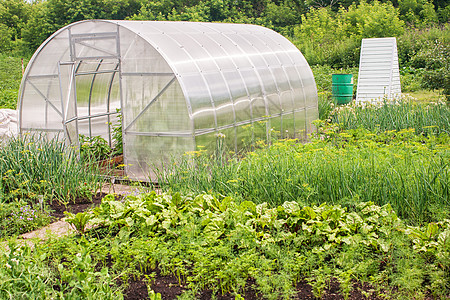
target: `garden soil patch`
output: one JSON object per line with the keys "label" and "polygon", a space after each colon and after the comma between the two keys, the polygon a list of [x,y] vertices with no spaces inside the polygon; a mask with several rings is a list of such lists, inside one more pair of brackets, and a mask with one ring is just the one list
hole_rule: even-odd
{"label": "garden soil patch", "polygon": [[83,212],[93,207],[100,205],[102,198],[108,194],[101,192],[93,196],[92,199],[80,198],[76,198],[74,202],[71,202],[66,205],[59,203],[55,201],[50,206],[51,210],[51,216],[59,220],[65,217],[64,212],[65,210],[71,213],[76,214],[80,212]]}
{"label": "garden soil patch", "polygon": [[[170,300],[177,299],[187,288],[179,284],[177,279],[174,275],[164,276],[157,271],[156,277],[152,280],[151,289],[156,293],[160,293],[163,300]],[[353,284],[353,289],[349,294],[347,299],[354,300],[366,299],[369,300],[381,300],[386,298],[377,295],[376,292],[370,285],[357,282]],[[148,299],[148,291],[145,278],[140,280],[130,281],[128,286],[124,293],[124,300],[133,300]],[[341,300],[345,299],[340,290],[339,282],[334,278],[325,289],[321,298],[323,300]],[[294,299],[302,300],[307,299],[318,299],[314,296],[312,286],[303,280],[296,285],[297,292]],[[256,282],[250,278],[246,283],[245,292],[241,295],[247,300],[256,300],[263,299],[262,295],[258,295],[255,289]],[[202,300],[208,300],[212,299],[213,291],[209,289],[197,294],[196,298]],[[229,293],[222,295],[216,295],[215,299],[222,300],[235,300],[235,295]]]}

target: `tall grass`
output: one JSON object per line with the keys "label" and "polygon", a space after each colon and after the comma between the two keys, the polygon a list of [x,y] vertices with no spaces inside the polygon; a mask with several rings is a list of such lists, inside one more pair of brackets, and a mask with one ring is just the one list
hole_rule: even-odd
{"label": "tall grass", "polygon": [[[233,195],[242,199],[279,205],[285,201],[297,201],[306,205],[319,204],[324,202],[351,206],[360,201],[372,201],[379,205],[390,203],[401,217],[408,219],[413,225],[450,216],[449,186],[450,182],[450,150],[449,139],[441,140],[435,137],[425,138],[425,144],[416,141],[409,143],[397,134],[387,132],[384,140],[378,142],[375,135],[363,132],[357,140],[340,143],[316,140],[309,144],[299,144],[292,140],[280,141],[267,148],[251,152],[241,160],[233,158],[221,163],[201,152],[193,152],[174,164],[167,165],[164,171],[160,173],[159,182],[163,189],[190,192],[210,191],[225,195]],[[348,139],[349,133],[340,133],[342,142]]]}
{"label": "tall grass", "polygon": [[55,200],[62,203],[67,203],[74,200],[78,197],[92,197],[93,192],[99,189],[101,182],[95,164],[86,165],[79,162],[74,149],[66,149],[65,145],[56,139],[47,140],[37,136],[24,136],[11,139],[0,144],[0,201],[5,202],[20,199],[36,201],[40,199]]}
{"label": "tall grass", "polygon": [[407,99],[391,103],[389,102],[384,102],[380,104],[351,104],[347,106],[338,107],[332,113],[334,122],[339,124],[340,128],[344,129],[349,129],[364,128],[376,132],[382,132],[388,130],[401,130],[407,128],[414,128],[417,134],[432,134],[437,135],[443,133],[450,134],[450,106],[444,102],[426,104],[422,103],[416,103]]}

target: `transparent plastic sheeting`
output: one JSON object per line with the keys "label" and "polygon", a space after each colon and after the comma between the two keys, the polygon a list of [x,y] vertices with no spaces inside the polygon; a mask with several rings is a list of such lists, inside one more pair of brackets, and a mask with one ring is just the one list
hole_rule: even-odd
{"label": "transparent plastic sheeting", "polygon": [[113,144],[111,126],[117,122],[117,108],[122,110],[125,169],[127,176],[133,179],[148,180],[152,169],[185,152],[196,150],[198,146],[215,147],[218,133],[225,135],[224,142],[229,150],[238,151],[258,140],[303,137],[311,130],[311,122],[318,118],[317,91],[313,75],[304,57],[294,45],[276,32],[257,25],[178,22],[89,20],[75,23],[61,29],[42,44],[29,63],[21,84],[19,99],[19,124],[21,131],[42,131],[50,136],[59,135],[66,137],[71,144],[78,144],[78,134],[103,137]]}

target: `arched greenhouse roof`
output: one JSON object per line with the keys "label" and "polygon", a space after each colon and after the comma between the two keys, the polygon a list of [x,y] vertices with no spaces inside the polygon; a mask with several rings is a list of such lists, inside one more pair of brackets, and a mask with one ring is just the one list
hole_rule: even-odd
{"label": "arched greenhouse roof", "polygon": [[195,150],[198,145],[214,146],[217,133],[223,133],[230,149],[237,150],[258,139],[268,140],[272,137],[303,137],[311,128],[311,121],[317,118],[317,92],[312,72],[300,51],[284,37],[269,29],[254,25],[214,23],[88,20],[71,24],[59,30],[43,43],[30,60],[22,82],[19,98],[19,124],[21,131],[43,131],[51,134],[62,132],[72,143],[77,144],[79,134],[104,137],[111,143],[113,132],[110,124],[116,122],[117,109],[122,109],[124,152],[127,173],[130,177],[142,179],[149,173],[149,165],[178,153]]}

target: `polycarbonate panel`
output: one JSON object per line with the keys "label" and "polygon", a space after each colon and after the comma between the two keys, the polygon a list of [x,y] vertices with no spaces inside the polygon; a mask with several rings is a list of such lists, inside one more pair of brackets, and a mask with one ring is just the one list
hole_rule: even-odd
{"label": "polycarbonate panel", "polygon": [[219,152],[219,154],[221,153],[225,153],[234,152],[237,150],[236,147],[236,131],[235,127],[231,127],[233,128],[229,128],[220,130],[217,136],[215,150]]}
{"label": "polycarbonate panel", "polygon": [[30,78],[24,83],[22,85],[25,91],[23,95],[24,99],[23,104],[27,109],[22,111],[22,118],[21,127],[26,130],[33,129],[52,129],[63,130],[62,123],[62,113],[58,77],[52,78],[42,78],[36,79]]}
{"label": "polycarbonate panel", "polygon": [[306,130],[307,127],[306,122],[306,110],[300,110],[302,111],[298,111],[294,112],[295,130],[295,137],[300,139],[304,139],[305,138],[307,133]]}
{"label": "polycarbonate panel", "polygon": [[144,180],[142,181],[156,180],[155,170],[162,172],[165,165],[173,160],[175,160],[185,153],[194,150],[194,141],[192,137],[168,137],[138,136],[129,134],[126,136],[125,145],[130,145],[124,148],[125,165],[125,169],[127,176],[133,179]]}
{"label": "polycarbonate panel", "polygon": [[269,117],[269,113],[267,110],[268,108],[266,104],[266,100],[262,97],[254,97],[256,98],[251,98],[251,103],[252,119],[255,120],[265,119]]}
{"label": "polycarbonate panel", "polygon": [[283,112],[280,104],[280,98],[278,94],[277,93],[273,93],[266,96],[269,113],[269,116],[273,116],[278,115]]}
{"label": "polycarbonate panel", "polygon": [[283,120],[281,116],[276,116],[278,117],[272,117],[268,120],[269,132],[269,140],[272,142],[281,138],[282,138],[282,132]]}
{"label": "polycarbonate panel", "polygon": [[261,143],[261,142],[268,143],[269,136],[268,131],[269,133],[270,128],[268,128],[269,124],[267,123],[269,123],[268,119],[264,119],[266,120],[257,121],[253,122],[252,127],[253,142],[256,144]]}
{"label": "polycarbonate panel", "polygon": [[294,114],[292,113],[288,114],[286,114],[282,116],[283,126],[283,130],[282,134],[283,138],[293,138],[295,137],[294,124]]}
{"label": "polycarbonate panel", "polygon": [[241,122],[247,123],[251,121],[253,117],[252,118],[252,113],[251,100],[246,96],[245,96],[238,98],[234,98],[234,105],[235,109],[236,123],[243,123]]}
{"label": "polycarbonate panel", "polygon": [[[21,86],[19,106],[19,121],[21,129],[32,128],[47,130],[61,130],[64,117],[72,116],[79,132],[84,134],[110,136],[109,123],[116,121],[115,108],[122,108],[124,124],[125,159],[135,164],[125,168],[131,178],[144,178],[149,169],[146,165],[188,148],[203,144],[211,148],[215,145],[218,131],[225,134],[227,147],[233,148],[247,147],[249,143],[267,140],[275,135],[279,137],[290,137],[296,132],[303,136],[310,127],[306,123],[317,117],[317,92],[312,72],[302,54],[285,38],[271,30],[256,25],[180,22],[136,21],[114,21],[94,20],[74,23],[56,32],[39,48],[29,63]],[[67,75],[59,80],[58,63],[75,62],[76,92],[76,109],[65,113],[61,107],[62,91],[67,94]]]}
{"label": "polycarbonate panel", "polygon": [[306,113],[306,128],[308,133],[310,133],[316,130],[316,129],[312,122],[320,118],[319,117],[318,111],[313,108],[307,108]]}
{"label": "polycarbonate panel", "polygon": [[305,106],[308,108],[312,108],[317,105],[318,101],[317,95],[317,91],[313,75],[310,69],[302,67],[304,68],[297,67],[297,72],[300,74],[302,83],[302,91],[304,95],[305,102]]}
{"label": "polycarbonate panel", "polygon": [[36,53],[30,61],[27,67],[27,76],[31,76],[36,75],[40,76],[45,75],[58,74],[58,67],[56,62],[61,61],[70,61],[70,52],[68,42],[68,30],[64,29],[60,34],[52,39],[50,43],[44,43],[41,47],[43,49],[38,49]]}
{"label": "polycarbonate panel", "polygon": [[[167,134],[192,134],[192,130],[189,115],[184,97],[178,83],[173,80],[173,76],[145,76],[136,78],[132,77],[124,77],[125,87],[126,90],[138,89],[142,91],[141,97],[140,101],[135,101],[133,106],[129,105],[125,112],[126,120],[124,123],[125,133],[129,132]],[[132,101],[127,97],[136,97],[140,95],[127,94],[125,100]]]}
{"label": "polycarbonate panel", "polygon": [[197,150],[206,150],[211,151],[215,149],[216,145],[217,134],[216,132],[213,132],[204,134],[196,135],[195,138],[195,143]]}
{"label": "polycarbonate panel", "polygon": [[244,124],[246,125],[238,126],[236,128],[236,133],[237,151],[240,152],[246,150],[250,150],[251,147],[253,143],[252,136],[253,133],[252,124]]}

